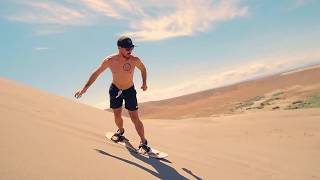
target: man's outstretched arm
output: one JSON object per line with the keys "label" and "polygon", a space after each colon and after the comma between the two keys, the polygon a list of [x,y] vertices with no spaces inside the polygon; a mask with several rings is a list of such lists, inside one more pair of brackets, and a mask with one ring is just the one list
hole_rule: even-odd
{"label": "man's outstretched arm", "polygon": [[97,78],[104,70],[108,68],[109,64],[109,59],[105,59],[107,60],[104,60],[100,66],[92,73],[89,79],[85,85],[82,89],[77,91],[74,96],[77,98],[80,98],[87,90],[93,83]]}

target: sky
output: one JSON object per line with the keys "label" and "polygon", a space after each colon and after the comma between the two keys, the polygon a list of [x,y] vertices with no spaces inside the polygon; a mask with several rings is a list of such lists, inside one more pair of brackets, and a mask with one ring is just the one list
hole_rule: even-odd
{"label": "sky", "polygon": [[77,100],[73,97],[75,92],[84,86],[92,72],[99,66],[103,59],[109,55],[118,52],[116,42],[119,36],[124,35],[130,36],[137,45],[133,53],[140,58],[147,68],[148,76],[148,90],[144,92],[140,89],[142,80],[140,72],[136,69],[134,80],[139,102],[160,100],[222,86],[245,80],[267,75],[298,67],[320,62],[320,0],[284,0],[280,1],[260,0],[152,0],[145,1],[139,0],[55,0],[48,1],[31,0],[0,0],[0,77],[14,80],[81,103],[104,109],[109,107],[108,89],[112,80],[110,70],[106,70],[95,82],[81,99]]}

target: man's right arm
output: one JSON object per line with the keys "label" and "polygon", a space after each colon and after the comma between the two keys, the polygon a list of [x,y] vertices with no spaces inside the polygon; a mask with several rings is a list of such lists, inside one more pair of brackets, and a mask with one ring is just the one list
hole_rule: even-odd
{"label": "man's right arm", "polygon": [[75,95],[76,98],[80,98],[82,94],[86,92],[87,90],[93,83],[102,72],[109,67],[110,63],[110,58],[106,58],[101,64],[91,75],[89,79],[85,85],[82,89],[82,90],[77,91]]}

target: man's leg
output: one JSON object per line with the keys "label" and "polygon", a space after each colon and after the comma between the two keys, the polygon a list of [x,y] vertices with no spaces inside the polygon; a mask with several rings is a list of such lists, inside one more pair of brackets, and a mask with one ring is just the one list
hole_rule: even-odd
{"label": "man's leg", "polygon": [[131,119],[135,126],[137,132],[140,137],[142,142],[144,143],[146,140],[144,134],[144,128],[143,124],[139,118],[138,111],[136,110],[134,111],[128,111]]}
{"label": "man's leg", "polygon": [[123,128],[122,110],[122,107],[114,109],[113,108],[114,116],[115,124],[116,124],[118,128],[118,130],[119,128],[122,133],[124,129]]}

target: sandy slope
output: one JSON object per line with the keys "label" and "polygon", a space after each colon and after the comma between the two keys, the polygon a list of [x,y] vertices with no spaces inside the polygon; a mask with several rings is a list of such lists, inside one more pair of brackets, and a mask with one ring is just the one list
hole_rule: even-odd
{"label": "sandy slope", "polygon": [[[198,117],[207,117],[219,114],[230,114],[239,113],[239,104],[245,102],[258,96],[266,96],[271,93],[281,90],[284,94],[282,100],[279,102],[279,107],[284,108],[296,100],[302,100],[315,93],[320,94],[320,83],[319,79],[320,75],[320,65],[309,67],[293,71],[287,73],[270,76],[255,80],[243,82],[229,86],[218,88],[183,96],[170,99],[152,102],[148,102],[140,104],[141,113],[142,117],[147,118],[157,118],[155,119],[163,118],[178,119]],[[278,106],[277,104],[272,107],[266,107],[269,109]]]}
{"label": "sandy slope", "polygon": [[[168,160],[162,161],[147,158],[127,151],[121,147],[106,141],[103,135],[105,131],[111,131],[115,129],[113,122],[112,114],[54,96],[8,80],[0,79],[0,143],[0,179],[120,179],[184,179],[252,179],[304,179],[308,180],[320,179],[320,109],[310,109],[304,110],[249,113],[241,115],[179,120],[152,120],[144,121],[147,134],[151,145],[168,153]],[[129,119],[125,119],[126,135],[136,142],[138,138],[135,133]]]}

